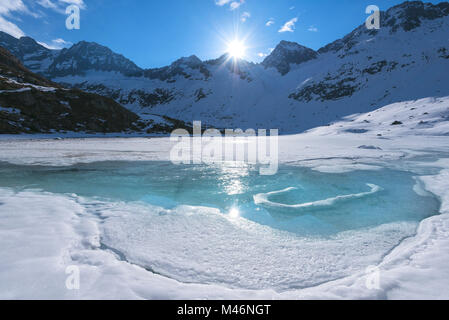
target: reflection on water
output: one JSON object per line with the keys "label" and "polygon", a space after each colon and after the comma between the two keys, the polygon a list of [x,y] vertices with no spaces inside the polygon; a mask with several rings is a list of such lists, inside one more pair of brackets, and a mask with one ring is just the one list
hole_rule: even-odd
{"label": "reflection on water", "polygon": [[[80,196],[115,201],[140,202],[171,209],[183,205],[217,208],[224,214],[249,220],[278,229],[293,232],[300,235],[313,235],[328,236],[344,231],[377,226],[390,222],[407,221],[419,221],[438,212],[439,204],[435,197],[416,193],[414,189],[416,182],[411,173],[392,170],[362,171],[340,174],[319,173],[305,168],[283,166],[275,176],[260,176],[256,168],[246,164],[227,163],[222,165],[206,166],[179,166],[166,162],[101,162],[103,163],[81,164],[70,167],[31,167],[0,164],[0,187],[26,188],[41,189],[49,192],[76,194]],[[255,204],[254,195],[268,194],[269,201],[281,205],[275,206],[264,203]],[[371,192],[367,184],[381,187],[375,192]],[[321,203],[326,205],[305,207],[300,204]],[[281,190],[288,190],[288,192],[276,192]]]}
{"label": "reflection on water", "polygon": [[222,165],[217,167],[217,169],[220,173],[218,178],[222,185],[223,189],[229,196],[242,194],[248,191],[249,185],[245,184],[242,178],[244,177],[248,177],[250,172],[250,168],[248,164],[242,163],[237,163],[234,162],[230,163],[225,163]]}

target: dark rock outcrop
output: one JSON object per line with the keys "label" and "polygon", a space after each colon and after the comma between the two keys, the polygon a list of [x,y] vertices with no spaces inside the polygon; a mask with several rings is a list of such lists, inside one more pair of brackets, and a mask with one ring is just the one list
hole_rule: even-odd
{"label": "dark rock outcrop", "polygon": [[267,68],[271,67],[275,68],[283,75],[287,74],[291,69],[291,65],[294,64],[298,65],[313,59],[317,58],[318,53],[309,48],[300,45],[294,42],[281,41],[269,56],[268,55],[262,63]]}
{"label": "dark rock outcrop", "polygon": [[11,53],[0,47],[0,133],[43,133],[67,131],[80,132],[103,133],[120,132],[138,130],[135,124],[140,118],[111,99],[78,90],[68,90],[27,70]]}

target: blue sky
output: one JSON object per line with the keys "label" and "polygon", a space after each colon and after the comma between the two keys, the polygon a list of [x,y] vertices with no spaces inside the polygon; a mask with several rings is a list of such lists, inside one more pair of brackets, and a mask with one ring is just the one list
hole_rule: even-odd
{"label": "blue sky", "polygon": [[[369,5],[374,4],[384,10],[403,1],[385,0],[227,0],[0,0],[0,29],[17,37],[27,35],[51,47],[60,48],[82,40],[93,41],[109,47],[114,51],[123,54],[140,66],[147,68],[167,65],[180,57],[194,54],[203,60],[215,58],[226,52],[228,42],[235,38],[244,39],[247,49],[246,60],[258,62],[282,40],[294,41],[311,48],[317,49],[345,35],[364,22],[367,16],[364,9]],[[78,5],[81,10],[81,28],[77,30],[67,30],[65,26],[66,15],[65,8],[72,3]],[[440,1],[429,1],[435,3]]]}

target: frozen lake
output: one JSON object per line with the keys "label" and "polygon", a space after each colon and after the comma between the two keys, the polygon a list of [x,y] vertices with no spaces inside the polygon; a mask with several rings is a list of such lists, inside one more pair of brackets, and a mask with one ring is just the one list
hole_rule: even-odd
{"label": "frozen lake", "polygon": [[256,167],[226,164],[209,166],[177,165],[161,161],[120,161],[116,162],[99,162],[60,167],[12,165],[5,163],[0,164],[0,187],[16,191],[29,190],[72,197],[86,209],[85,219],[100,219],[102,248],[111,250],[123,259],[151,271],[186,283],[219,284],[233,288],[286,290],[312,286],[362,271],[370,265],[379,263],[383,257],[404,239],[415,234],[420,221],[438,213],[440,204],[435,196],[425,191],[413,173],[389,169],[361,170],[342,173],[323,173],[300,167],[283,165],[275,176],[260,176]]}
{"label": "frozen lake", "polygon": [[[167,159],[173,144],[167,139],[120,139],[8,140],[0,141],[0,248],[3,253],[0,268],[0,298],[77,298],[214,299],[383,298],[447,297],[449,229],[447,195],[449,176],[448,137],[397,137],[389,139],[363,135],[321,135],[311,134],[279,137],[279,172],[273,176],[260,176],[257,168],[246,165],[225,163],[218,165],[173,165]],[[76,291],[68,291],[65,284],[69,265],[80,269],[81,287]],[[373,266],[380,274],[380,288],[373,290],[365,285]]]}

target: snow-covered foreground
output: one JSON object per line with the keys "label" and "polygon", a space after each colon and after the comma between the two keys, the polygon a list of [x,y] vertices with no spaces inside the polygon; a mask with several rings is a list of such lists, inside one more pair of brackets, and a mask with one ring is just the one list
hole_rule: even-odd
{"label": "snow-covered foreground", "polygon": [[[377,289],[366,285],[373,275],[364,270],[339,279],[303,289],[252,290],[232,289],[223,285],[182,283],[157,274],[129,262],[117,252],[100,243],[100,239],[107,238],[101,227],[101,216],[94,217],[88,213],[89,201],[74,194],[57,194],[36,190],[31,186],[20,190],[4,188],[0,190],[0,245],[2,256],[0,263],[0,299],[43,298],[70,299],[296,299],[384,299],[449,298],[449,175],[448,98],[424,100],[393,105],[369,114],[354,116],[328,127],[318,128],[300,135],[279,137],[280,163],[296,166],[308,167],[321,172],[349,172],[357,170],[377,170],[381,167],[410,171],[417,176],[416,193],[430,191],[441,200],[441,214],[422,221],[415,236],[404,240],[377,263],[381,287]],[[57,166],[104,161],[168,161],[173,142],[166,138],[134,138],[43,140],[14,139],[9,137],[0,140],[0,160],[15,164]],[[71,291],[66,289],[67,266],[79,266],[81,278],[80,290]],[[129,229],[126,220],[118,219],[127,213],[122,207],[116,207],[108,213],[121,229],[137,233],[142,231]],[[120,233],[119,229],[108,229]],[[220,225],[226,228],[226,222]]]}

